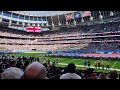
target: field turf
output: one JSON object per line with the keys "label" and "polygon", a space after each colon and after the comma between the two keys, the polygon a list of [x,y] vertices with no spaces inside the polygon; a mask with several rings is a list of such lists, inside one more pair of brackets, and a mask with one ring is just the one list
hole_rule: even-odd
{"label": "field turf", "polygon": [[[75,63],[73,64],[79,65],[79,67],[77,66],[77,68],[84,69],[86,69],[84,67],[80,67],[80,66],[84,64],[84,60],[88,60],[86,61],[90,60],[91,66],[94,66],[94,64],[96,60],[90,59],[84,59],[80,58],[76,59],[77,58],[63,57],[45,57],[40,55],[44,53],[38,53],[30,52],[32,53],[29,52],[27,53],[23,53],[15,54],[11,54],[9,55],[20,56],[27,56],[38,57],[36,58],[40,57],[38,58],[42,57],[40,58],[45,58],[45,60],[49,60],[48,59],[52,62],[58,59],[58,63],[59,61],[58,66],[62,66],[63,67],[67,65],[69,63]],[[105,63],[108,62],[110,63],[110,68],[116,69],[120,69],[120,61],[114,60],[105,60],[103,59]],[[107,70],[95,69],[97,70],[95,71],[99,71],[102,72],[100,71],[107,72],[110,70]],[[120,71],[119,72],[120,74]]]}

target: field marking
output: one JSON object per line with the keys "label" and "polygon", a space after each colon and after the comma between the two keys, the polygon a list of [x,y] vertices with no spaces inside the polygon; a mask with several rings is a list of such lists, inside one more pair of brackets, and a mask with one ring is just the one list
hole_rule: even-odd
{"label": "field marking", "polygon": [[77,64],[80,64],[84,62],[85,61],[82,61]]}
{"label": "field marking", "polygon": [[113,68],[117,62],[118,60],[113,64],[114,65],[110,68]]}
{"label": "field marking", "polygon": [[[109,68],[109,70],[113,70],[120,71],[120,69]],[[69,64],[63,63],[57,63],[60,65],[67,65]],[[84,65],[75,65],[78,67],[84,67]],[[94,66],[90,66],[92,68],[96,68]],[[99,68],[102,69],[102,67]]]}

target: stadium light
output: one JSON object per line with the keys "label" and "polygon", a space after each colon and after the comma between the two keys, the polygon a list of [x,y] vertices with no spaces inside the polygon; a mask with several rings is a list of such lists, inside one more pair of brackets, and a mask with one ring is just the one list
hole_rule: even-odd
{"label": "stadium light", "polygon": [[66,20],[66,25],[68,25],[68,22]]}
{"label": "stadium light", "polygon": [[22,24],[24,28],[25,24],[25,23],[23,22]]}
{"label": "stadium light", "polygon": [[99,15],[99,19],[101,19],[102,21],[103,17],[102,15],[101,15]]}
{"label": "stadium light", "polygon": [[90,20],[91,21],[93,21],[93,17],[91,15]]}
{"label": "stadium light", "polygon": [[33,26],[35,26],[34,22],[32,25]]}
{"label": "stadium light", "polygon": [[37,27],[41,26],[39,25],[41,24],[37,24]]}
{"label": "stadium light", "polygon": [[110,12],[110,16],[113,16],[114,14],[111,10]]}
{"label": "stadium light", "polygon": [[59,27],[61,24],[62,23],[58,23]]}
{"label": "stadium light", "polygon": [[84,22],[84,19],[82,17],[81,22]]}
{"label": "stadium light", "polygon": [[9,23],[9,27],[11,25],[12,21],[10,19]]}
{"label": "stadium light", "polygon": [[30,23],[26,24],[29,26],[30,26]]}
{"label": "stadium light", "polygon": [[17,22],[17,25],[19,25],[19,22]]}
{"label": "stadium light", "polygon": [[76,21],[74,20],[73,22],[76,27]]}
{"label": "stadium light", "polygon": [[103,14],[102,16],[101,11],[99,11],[99,19],[103,20],[101,19],[103,19]]}
{"label": "stadium light", "polygon": [[54,23],[52,23],[53,29],[54,27]]}

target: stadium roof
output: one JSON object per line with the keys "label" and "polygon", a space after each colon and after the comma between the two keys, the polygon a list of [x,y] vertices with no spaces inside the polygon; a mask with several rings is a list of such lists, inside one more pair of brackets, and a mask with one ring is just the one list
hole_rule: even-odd
{"label": "stadium roof", "polygon": [[75,12],[77,11],[8,11],[11,12],[24,15],[35,16],[45,16],[58,15],[69,13]]}

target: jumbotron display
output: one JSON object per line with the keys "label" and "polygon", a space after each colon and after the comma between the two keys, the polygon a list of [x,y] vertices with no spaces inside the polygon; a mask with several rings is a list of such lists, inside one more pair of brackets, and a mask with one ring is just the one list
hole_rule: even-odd
{"label": "jumbotron display", "polygon": [[120,73],[120,11],[29,11],[0,11],[0,67],[1,79],[119,79]]}

